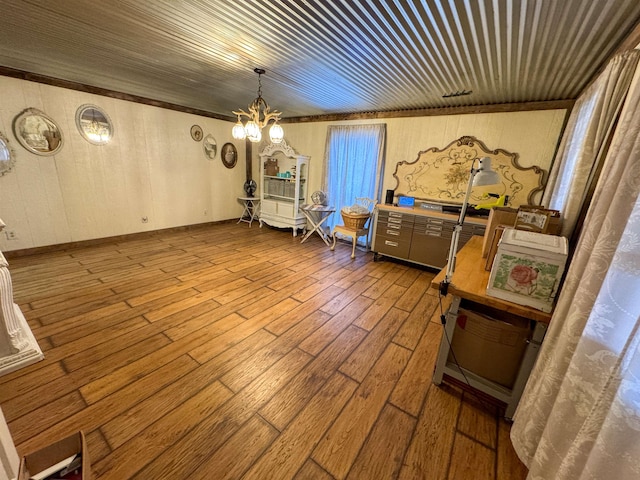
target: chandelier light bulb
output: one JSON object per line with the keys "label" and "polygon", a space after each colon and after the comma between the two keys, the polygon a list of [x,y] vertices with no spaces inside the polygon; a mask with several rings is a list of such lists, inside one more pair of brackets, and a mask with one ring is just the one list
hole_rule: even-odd
{"label": "chandelier light bulb", "polygon": [[245,130],[247,137],[251,138],[252,137],[257,137],[258,133],[260,132],[260,128],[256,122],[252,120],[249,120],[245,126]]}
{"label": "chandelier light bulb", "polygon": [[232,130],[232,135],[234,139],[243,140],[246,136],[245,128],[240,120],[237,121],[239,122],[235,124]]}
{"label": "chandelier light bulb", "polygon": [[256,143],[260,142],[262,138],[262,135],[261,130],[258,129],[255,135],[248,135],[248,138],[251,142]]}
{"label": "chandelier light bulb", "polygon": [[270,139],[272,143],[277,144],[281,143],[283,141],[284,137],[284,133],[283,129],[278,123],[274,123],[271,127],[269,131]]}

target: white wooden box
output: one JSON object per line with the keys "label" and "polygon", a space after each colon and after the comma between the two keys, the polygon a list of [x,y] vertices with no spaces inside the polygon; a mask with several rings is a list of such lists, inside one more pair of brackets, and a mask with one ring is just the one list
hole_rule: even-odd
{"label": "white wooden box", "polygon": [[536,308],[545,312],[551,312],[553,305],[565,267],[568,251],[568,243],[565,237],[536,233],[510,228],[506,228],[500,241],[492,268],[486,295],[503,299],[511,302]]}

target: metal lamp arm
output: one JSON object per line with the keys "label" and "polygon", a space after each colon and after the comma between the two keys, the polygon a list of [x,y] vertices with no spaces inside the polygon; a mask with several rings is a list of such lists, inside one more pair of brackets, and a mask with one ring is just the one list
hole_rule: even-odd
{"label": "metal lamp arm", "polygon": [[473,186],[473,180],[479,169],[474,168],[476,159],[473,160],[466,192],[458,220],[453,230],[452,239],[449,251],[448,256],[444,280],[440,283],[440,293],[443,295],[447,295],[448,287],[451,282],[452,277],[455,270],[455,263],[459,240],[465,217],[468,204]]}

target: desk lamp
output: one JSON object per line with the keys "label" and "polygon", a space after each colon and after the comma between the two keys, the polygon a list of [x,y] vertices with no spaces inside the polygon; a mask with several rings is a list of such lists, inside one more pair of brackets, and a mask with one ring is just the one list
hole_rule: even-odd
{"label": "desk lamp", "polygon": [[455,268],[455,262],[460,234],[462,229],[471,192],[474,186],[481,186],[494,185],[500,183],[500,177],[491,167],[491,159],[488,157],[479,158],[479,165],[475,169],[476,159],[472,162],[469,180],[464,200],[461,209],[458,221],[454,227],[446,268],[445,277],[440,286],[440,293],[445,296],[448,294],[448,287],[451,281]]}

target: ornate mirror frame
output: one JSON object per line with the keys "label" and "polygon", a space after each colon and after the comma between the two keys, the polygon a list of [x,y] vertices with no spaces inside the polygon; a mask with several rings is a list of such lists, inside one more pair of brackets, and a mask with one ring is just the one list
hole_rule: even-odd
{"label": "ornate mirror frame", "polygon": [[77,128],[84,139],[90,143],[96,145],[104,145],[110,142],[113,137],[114,131],[113,123],[107,114],[102,109],[95,105],[90,104],[81,105],[77,110],[75,119]]}
{"label": "ornate mirror frame", "polygon": [[9,143],[9,141],[1,131],[0,134],[0,177],[11,171],[15,163],[15,152],[12,147]]}
{"label": "ornate mirror frame", "polygon": [[15,117],[13,121],[13,131],[16,138],[23,147],[30,152],[38,155],[49,156],[54,155],[59,152],[63,145],[63,137],[60,129],[54,120],[39,110],[34,108],[27,108]]}

